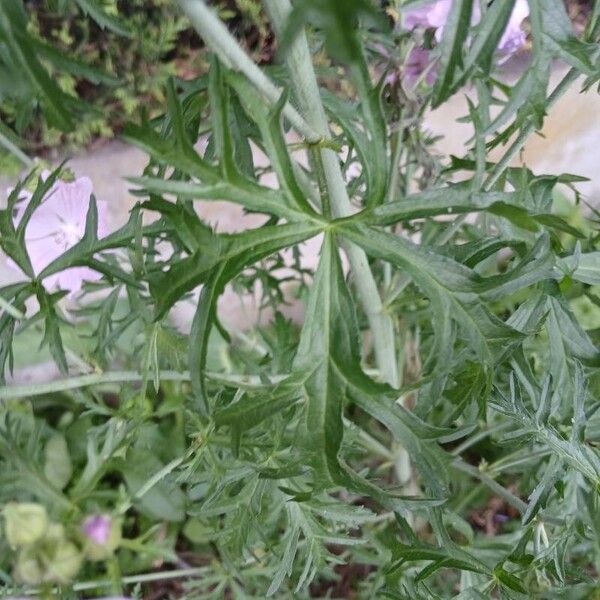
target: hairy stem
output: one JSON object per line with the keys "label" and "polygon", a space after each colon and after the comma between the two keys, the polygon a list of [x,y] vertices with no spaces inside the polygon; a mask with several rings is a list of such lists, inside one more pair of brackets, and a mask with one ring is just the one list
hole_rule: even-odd
{"label": "hairy stem", "polygon": [[[376,360],[382,379],[393,385],[398,385],[398,372],[395,348],[394,330],[391,318],[386,314],[373,276],[366,255],[363,250],[353,244],[345,244],[344,249],[348,257],[359,297],[368,319],[373,335]],[[297,103],[305,119],[324,141],[331,139],[327,117],[322,103],[305,33],[301,31],[291,45],[286,56],[287,65],[293,75],[292,82]],[[339,158],[336,152],[329,148],[321,148],[321,158],[330,200],[333,217],[344,217],[352,214],[352,208],[339,162]],[[292,8],[288,0],[264,0],[276,32],[281,36]]]}
{"label": "hairy stem", "polygon": [[[273,104],[278,101],[281,96],[282,92],[255,64],[239,45],[235,39],[212,9],[207,6],[204,0],[178,0],[179,4],[190,20],[196,30],[206,43],[219,57],[226,66],[243,73],[254,86]],[[320,142],[320,136],[288,102],[282,111],[292,125],[308,142],[315,143]]]}

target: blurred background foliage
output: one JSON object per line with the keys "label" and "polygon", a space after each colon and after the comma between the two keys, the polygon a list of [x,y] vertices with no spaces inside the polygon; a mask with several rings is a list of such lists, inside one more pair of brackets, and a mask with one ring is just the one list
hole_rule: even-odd
{"label": "blurred background foliage", "polygon": [[[208,63],[202,58],[202,42],[172,0],[11,0],[0,5],[0,173],[17,174],[20,164],[11,148],[20,147],[26,155],[54,158],[92,144],[99,144],[118,135],[129,120],[160,115],[165,102],[164,91],[169,77],[191,80],[207,71]],[[259,0],[213,0],[213,4],[258,64],[270,63],[274,55],[273,37]],[[564,0],[577,30],[581,29],[589,13],[591,2],[587,0]],[[72,111],[77,115],[77,122],[73,122]]]}
{"label": "blurred background foliage", "polygon": [[[0,172],[16,171],[20,165],[5,146],[11,143],[17,145],[29,156],[52,156],[61,151],[70,151],[117,136],[127,121],[143,116],[157,116],[165,102],[164,92],[169,76],[192,79],[205,71],[208,65],[201,57],[202,43],[172,0],[15,0],[0,7],[0,128],[5,148],[0,157]],[[213,4],[259,62],[269,60],[269,32],[258,0],[217,0]],[[78,116],[76,123],[69,113],[73,108]]]}

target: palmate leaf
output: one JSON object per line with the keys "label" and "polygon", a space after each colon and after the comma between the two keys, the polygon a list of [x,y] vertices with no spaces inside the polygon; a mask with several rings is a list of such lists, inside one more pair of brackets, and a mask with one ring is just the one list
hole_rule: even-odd
{"label": "palmate leaf", "polygon": [[[546,324],[556,332],[550,335],[554,338],[551,348],[555,345],[564,345],[566,355],[588,365],[600,365],[600,351],[593,343],[588,335],[578,322],[564,298],[555,292],[547,296],[547,308],[549,315]],[[562,339],[562,344],[558,341]]]}
{"label": "palmate leaf", "polygon": [[[242,185],[236,185],[229,182],[221,182],[209,185],[187,181],[170,179],[166,180],[152,177],[134,177],[127,180],[138,185],[148,194],[171,194],[180,199],[217,201],[221,200],[236,203],[253,212],[272,214],[291,221],[305,221],[307,216],[288,206],[283,195],[279,190],[275,190],[250,182],[246,182]],[[173,157],[173,163],[176,164],[177,159]]]}
{"label": "palmate leaf", "polygon": [[453,29],[442,39],[442,49],[445,53],[442,59],[444,80],[438,85],[439,95],[436,99],[436,106],[456,92],[461,87],[476,68],[481,68],[484,72],[489,74],[493,60],[493,56],[512,12],[515,0],[506,0],[502,2],[491,3],[485,12],[481,21],[475,29],[476,33],[464,58],[464,66],[461,73],[457,72],[462,51],[459,47],[465,40],[469,33],[469,21],[467,15],[468,9],[465,2],[452,3],[458,5],[453,7]]}
{"label": "palmate leaf", "polygon": [[[215,241],[215,236],[211,228],[201,220],[188,201],[169,202],[158,197],[154,197],[142,205],[142,209],[157,212],[163,217],[161,224],[163,229],[156,233],[168,233],[172,235],[181,243],[181,247],[191,254],[203,247],[205,251],[210,251],[211,242]],[[217,246],[214,251],[219,251]]]}
{"label": "palmate leaf", "polygon": [[[23,211],[17,224],[15,225],[14,213],[20,208],[19,203],[24,183],[17,185],[9,196],[6,209],[0,210],[0,247],[19,267],[32,280],[35,276],[27,251],[25,240],[25,231],[34,212],[42,202],[58,178],[61,168],[60,166],[44,180],[38,177],[36,188]],[[25,181],[29,180],[33,176],[32,172]]]}
{"label": "palmate leaf", "polygon": [[[390,495],[360,477],[344,464],[340,456],[344,432],[342,417],[347,400],[356,402],[360,408],[381,422],[407,448],[427,479],[427,484],[439,498],[445,491],[446,473],[442,451],[433,443],[424,444],[420,436],[427,427],[415,417],[408,417],[390,398],[395,393],[389,387],[370,380],[362,371],[360,363],[360,341],[354,306],[342,273],[340,259],[330,233],[323,243],[321,258],[308,302],[306,317],[293,369],[309,374],[304,383],[305,410],[302,446],[314,473],[314,484],[317,489],[326,489],[333,484],[343,485],[360,493],[367,493],[385,506],[404,506],[409,499]],[[449,432],[428,430],[428,436],[438,437]]]}
{"label": "palmate leaf", "polygon": [[[519,341],[523,336],[491,314],[478,298],[482,292],[492,293],[500,281],[493,278],[477,278],[470,269],[425,247],[415,245],[395,235],[365,227],[346,225],[340,228],[340,234],[361,246],[372,256],[390,262],[409,274],[429,299],[436,332],[435,351],[438,363],[450,364],[452,321],[458,324],[465,338],[485,367],[491,368],[500,354],[506,350],[506,345]],[[542,269],[534,275],[533,280],[547,278],[547,273]],[[519,279],[508,280],[503,283],[509,286]],[[532,281],[528,278],[522,285],[530,285]]]}
{"label": "palmate leaf", "polygon": [[216,425],[232,426],[239,431],[249,430],[266,419],[298,402],[302,396],[302,387],[308,375],[298,370],[283,381],[273,385],[266,385],[246,391],[240,395],[239,399],[223,408],[216,410],[213,416]]}
{"label": "palmate leaf", "polygon": [[41,343],[42,347],[47,345],[53,358],[61,373],[68,374],[68,366],[59,325],[59,317],[54,306],[65,294],[64,292],[53,294],[46,293],[42,286],[38,286],[36,290],[41,313],[44,319],[44,336]]}
{"label": "palmate leaf", "polygon": [[460,557],[453,555],[442,548],[421,544],[417,546],[413,545],[395,544],[393,551],[393,562],[388,568],[388,572],[391,573],[402,568],[407,562],[424,561],[430,561],[430,564],[421,571],[417,576],[416,581],[424,580],[431,575],[440,569],[449,568],[471,571],[478,573],[487,573],[488,570],[484,564],[473,558],[468,555]]}
{"label": "palmate leaf", "polygon": [[240,176],[235,161],[234,144],[229,124],[230,120],[230,95],[221,72],[220,64],[217,58],[213,57],[209,74],[209,85],[208,89],[211,107],[212,127],[212,139],[214,143],[215,155],[219,162],[223,181],[234,181]]}
{"label": "palmate leaf", "polygon": [[[167,138],[162,137],[149,128],[130,125],[126,128],[124,135],[125,139],[146,151],[154,160],[163,165],[176,167],[177,172],[187,175],[185,179],[180,178],[162,179],[148,176],[128,179],[133,183],[141,187],[147,194],[171,194],[181,199],[196,200],[223,200],[236,203],[253,212],[259,212],[277,215],[288,220],[305,220],[304,214],[290,207],[282,191],[265,187],[250,179],[240,176],[233,181],[224,181],[219,170],[197,154],[187,136],[179,103],[174,100],[171,103],[171,115],[175,137]],[[200,181],[188,181],[190,176]]]}
{"label": "palmate leaf", "polygon": [[[6,310],[0,309],[0,384],[3,384],[5,380],[5,374],[7,370],[12,373],[13,367],[13,340],[17,323],[16,315],[12,315]],[[33,287],[29,282],[14,284],[0,288],[0,295],[4,301],[8,302],[19,312],[24,313],[26,307],[25,302],[34,292]]]}
{"label": "palmate leaf", "polygon": [[[327,90],[322,90],[322,100],[330,118],[340,126],[356,152],[364,175],[366,187],[365,196],[367,206],[376,206],[381,205],[382,189],[385,193],[385,181],[384,176],[387,168],[380,151],[374,152],[372,141],[357,120],[360,116],[359,107],[356,103],[338,97]],[[368,93],[374,95],[377,91],[373,89]]]}
{"label": "palmate leaf", "polygon": [[248,82],[238,74],[229,71],[227,75],[227,80],[237,92],[240,103],[258,127],[264,149],[270,160],[273,169],[276,174],[281,188],[284,192],[289,204],[298,210],[314,215],[314,210],[307,201],[306,197],[297,180],[293,167],[293,159],[289,151],[282,130],[282,112],[287,100],[287,95],[285,91],[273,108],[266,106],[264,100]]}
{"label": "palmate leaf", "polygon": [[[216,127],[212,133],[219,165],[215,166],[196,152],[190,140],[186,125],[186,116],[171,84],[168,90],[170,127],[166,137],[159,135],[150,128],[129,125],[124,132],[125,139],[145,150],[156,161],[162,165],[175,167],[175,174],[168,180],[152,177],[130,178],[131,182],[142,187],[148,194],[172,194],[181,199],[223,201],[235,202],[250,211],[276,215],[289,221],[305,221],[307,215],[315,214],[303,198],[295,197],[296,202],[290,202],[283,190],[275,190],[259,184],[256,180],[248,177],[239,171],[235,163],[238,150],[231,132],[230,117],[227,107],[228,89],[221,75],[211,75],[210,92],[213,122]],[[277,143],[275,159],[281,159],[282,140],[273,140]],[[270,118],[279,118],[270,111]],[[271,122],[268,132],[273,133]],[[232,75],[231,81],[237,81]],[[190,177],[198,181],[189,181]]]}
{"label": "palmate leaf", "polygon": [[226,285],[246,267],[259,261],[284,248],[292,246],[316,235],[322,231],[322,227],[309,223],[301,223],[277,226],[267,226],[237,234],[228,236],[214,236],[219,250],[212,247],[207,253],[201,249],[188,258],[178,262],[166,273],[156,277],[151,283],[151,291],[157,302],[157,318],[163,316],[170,307],[187,292],[202,284],[203,286],[191,328],[189,360],[192,386],[203,410],[208,412],[208,401],[205,388],[204,373],[209,336],[212,326],[216,321],[216,303]]}
{"label": "palmate leaf", "polygon": [[322,230],[322,226],[309,223],[294,223],[275,226],[266,226],[236,234],[215,234],[206,239],[206,246],[200,247],[192,254],[172,265],[168,271],[149,276],[150,290],[157,303],[156,314],[159,319],[186,293],[206,282],[216,273],[222,265],[228,265],[225,276],[231,275],[227,282],[236,275],[245,267],[279,250],[301,242],[316,235]]}
{"label": "palmate leaf", "polygon": [[[597,75],[597,68],[593,65],[591,57],[596,47],[579,39],[575,34],[572,23],[564,4],[559,0],[548,0],[540,5],[544,42],[550,51],[578,70],[591,77]],[[534,29],[534,35],[539,32]],[[538,8],[534,6],[534,11]]]}
{"label": "palmate leaf", "polygon": [[[549,228],[567,233],[577,238],[585,237],[581,232],[556,215],[522,205],[523,191],[508,192],[492,191],[484,192],[474,191],[469,181],[411,194],[400,200],[387,203],[372,210],[366,210],[347,220],[373,225],[391,225],[399,222],[428,217],[483,212],[499,217],[526,231],[539,232]],[[556,177],[547,182],[551,189],[556,183]],[[456,248],[452,251],[460,251]]]}
{"label": "palmate leaf", "polygon": [[526,511],[523,515],[522,520],[524,524],[530,523],[535,517],[546,505],[546,503],[552,492],[556,483],[564,475],[564,464],[558,456],[553,456],[548,465],[542,479],[528,497],[528,506]]}
{"label": "palmate leaf", "polygon": [[494,53],[505,30],[514,7],[515,0],[507,0],[506,2],[498,3],[492,3],[485,12],[482,22],[478,25],[477,33],[469,49],[465,62],[465,72],[468,72],[473,66],[477,65],[482,68],[488,74],[492,65]]}
{"label": "palmate leaf", "polygon": [[102,251],[125,246],[131,243],[137,231],[141,229],[141,217],[138,209],[134,209],[128,223],[120,229],[101,240],[98,239],[98,213],[95,198],[91,196],[88,211],[86,218],[86,225],[85,234],[81,241],[76,244],[44,268],[37,276],[40,280],[71,267],[80,266],[86,266],[104,275],[110,280],[115,279],[136,287],[141,285],[134,276],[126,272],[115,264],[106,260],[99,260],[95,255]]}
{"label": "palmate leaf", "polygon": [[[594,344],[587,333],[578,322],[564,298],[558,293],[555,285],[549,285],[550,292],[544,296],[546,316],[544,326],[548,336],[548,365],[557,387],[565,391],[574,392],[573,383],[573,374],[575,365],[580,362],[588,366],[597,367],[600,363],[600,350]],[[567,413],[571,410],[571,403],[567,402],[560,407],[562,414]]]}
{"label": "palmate leaf", "polygon": [[600,251],[580,254],[575,254],[557,259],[557,267],[562,274],[567,274],[573,279],[589,285],[600,285]]}
{"label": "palmate leaf", "polygon": [[[518,371],[510,375],[508,392],[495,385],[491,407],[514,420],[519,427],[504,436],[503,440],[513,443],[520,441],[527,443],[534,440],[546,447],[563,463],[582,474],[596,488],[600,481],[600,454],[595,447],[584,441],[585,426],[587,421],[583,406],[587,395],[586,385],[581,366],[576,367],[570,386],[537,386],[536,390]],[[551,422],[559,416],[544,408],[544,403],[550,401],[550,396],[559,395],[561,405],[571,407],[565,418],[571,420],[571,433],[568,437]],[[527,405],[523,398],[523,389],[532,395],[531,402]],[[532,499],[537,502],[544,486],[532,494]],[[534,414],[531,404],[537,409]],[[553,476],[549,470],[547,477]]]}

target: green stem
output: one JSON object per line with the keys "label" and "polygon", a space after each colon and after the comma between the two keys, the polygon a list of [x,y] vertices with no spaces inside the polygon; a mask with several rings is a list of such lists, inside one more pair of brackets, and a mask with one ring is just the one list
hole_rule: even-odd
{"label": "green stem", "polygon": [[[493,187],[502,176],[516,154],[521,151],[530,135],[535,129],[535,124],[531,121],[524,126],[517,137],[494,168],[484,183],[483,187],[486,191],[492,189]],[[571,68],[555,88],[548,98],[547,109],[553,106],[562,96],[573,82],[579,77],[580,73],[577,69]]]}
{"label": "green stem", "polygon": [[[392,154],[390,171],[387,186],[387,190],[385,200],[386,203],[395,201],[399,185],[400,171],[400,163],[403,147],[402,141],[403,129],[401,128],[392,135]],[[385,262],[383,266],[384,270],[384,290],[389,290],[392,277],[392,267],[389,262]],[[400,116],[399,121],[402,121]]]}
{"label": "green stem", "polygon": [[[498,483],[490,476],[476,467],[459,459],[450,463],[451,467],[456,470],[461,471],[477,479],[498,496],[504,499],[507,503],[515,508],[519,513],[524,514],[529,506],[525,502]],[[542,511],[540,514],[541,519],[556,525],[564,525],[564,520],[547,515]]]}
{"label": "green stem", "polygon": [[5,311],[15,319],[20,320],[24,318],[25,314],[19,310],[1,296],[0,297],[0,311]]}
{"label": "green stem", "polygon": [[513,458],[524,452],[519,450],[510,454],[495,462],[490,464],[486,469],[490,474],[498,475],[505,471],[520,465],[529,463],[530,461],[550,455],[552,450],[546,448],[533,451],[527,451],[524,455],[517,458]]}
{"label": "green stem", "polygon": [[511,422],[506,421],[499,424],[480,431],[457,446],[451,453],[455,456],[459,456],[469,448],[476,444],[487,437],[504,431],[511,428],[513,426]]}
{"label": "green stem", "polygon": [[527,510],[527,504],[519,498],[507,490],[499,484],[491,477],[483,472],[478,468],[461,460],[456,460],[450,464],[455,469],[468,474],[478,479],[497,495],[505,500],[508,504],[512,506],[522,514]]}
{"label": "green stem", "polygon": [[[385,311],[372,273],[366,255],[363,250],[353,244],[343,244],[352,270],[358,295],[369,322],[373,335],[376,361],[383,380],[395,386],[399,382],[395,346],[394,331],[392,319]],[[285,59],[290,73],[298,106],[309,124],[324,141],[331,141],[328,120],[323,106],[305,33],[301,30],[290,47]],[[348,216],[353,212],[340,166],[338,154],[331,149],[323,147],[321,151],[322,162],[333,216],[338,218]],[[276,34],[281,35],[284,30],[291,11],[290,0],[264,0]]]}
{"label": "green stem", "polygon": [[[203,576],[211,572],[211,566],[204,567],[181,569],[169,571],[148,573],[128,576],[123,576],[121,580],[123,585],[133,585],[141,583],[148,583],[156,581],[162,581]],[[104,588],[109,588],[113,585],[113,581],[109,579],[76,583],[72,586],[74,591],[86,591]],[[27,596],[35,596],[39,594],[39,589],[32,589],[24,592],[19,590],[11,590],[6,593],[16,593],[18,592]]]}
{"label": "green stem", "polygon": [[[210,48],[217,53],[220,59],[226,66],[243,73],[252,84],[274,105],[281,96],[282,90],[273,83],[242,49],[214,11],[206,5],[205,0],[178,0],[179,4],[190,20],[196,30]],[[302,117],[291,104],[287,103],[282,111],[294,128],[305,137],[309,143],[318,143],[321,137]]]}
{"label": "green stem", "polygon": [[0,145],[17,158],[29,169],[33,168],[35,162],[28,156],[14,143],[1,131],[5,126],[0,122]]}
{"label": "green stem", "polygon": [[[30,397],[60,392],[98,385],[117,383],[138,383],[144,381],[145,374],[134,371],[118,371],[112,372],[97,373],[57,380],[46,383],[40,383],[28,385],[12,385],[0,387],[0,401],[4,401]],[[259,385],[262,381],[260,377],[240,374],[206,373],[208,377],[219,383],[230,384],[234,383],[240,386],[246,386]],[[166,370],[158,372],[161,381],[190,381],[190,375],[188,371],[180,372]],[[280,381],[286,377],[285,375],[275,375],[270,378],[273,383]]]}

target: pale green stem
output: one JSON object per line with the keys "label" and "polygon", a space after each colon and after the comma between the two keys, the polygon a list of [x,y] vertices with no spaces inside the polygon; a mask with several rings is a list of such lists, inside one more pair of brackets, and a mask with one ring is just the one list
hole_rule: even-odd
{"label": "pale green stem", "polygon": [[[486,180],[483,187],[484,190],[490,190],[501,177],[516,154],[521,151],[530,135],[535,129],[535,124],[530,122],[524,126],[518,136],[505,153],[501,159],[496,165]],[[559,100],[569,87],[579,76],[580,72],[574,68],[571,68],[555,88],[548,98],[547,109],[551,107]],[[461,218],[465,219],[464,214]]]}
{"label": "pale green stem", "polygon": [[527,504],[519,498],[507,490],[499,484],[491,477],[480,470],[480,469],[461,460],[456,460],[450,464],[453,468],[468,474],[478,479],[497,495],[505,500],[508,504],[512,506],[522,514],[527,510]]}
{"label": "pale green stem", "polygon": [[[400,169],[400,163],[403,147],[402,141],[403,129],[399,128],[394,134],[392,138],[392,152],[391,165],[388,182],[388,187],[385,199],[385,203],[395,201],[399,185]],[[386,261],[383,266],[384,270],[384,290],[388,291],[391,283],[392,275],[392,264]]]}
{"label": "pale green stem", "polygon": [[[0,387],[0,401],[10,400],[30,397],[100,385],[119,383],[137,383],[144,382],[145,374],[134,371],[122,371],[118,372],[111,372],[97,373],[57,380],[46,383],[41,383],[26,385],[12,385]],[[253,376],[237,374],[207,373],[207,377],[215,381],[227,384],[235,383],[240,386],[260,385],[262,381],[259,376]],[[158,373],[161,381],[175,381],[186,382],[190,380],[189,372],[162,371]],[[284,379],[286,375],[274,375],[269,378],[274,384]]]}
{"label": "pale green stem", "polygon": [[[179,4],[190,20],[196,30],[210,48],[217,53],[221,61],[227,66],[244,74],[247,78],[266,98],[272,105],[281,98],[282,90],[272,82],[242,49],[215,12],[207,6],[204,0],[178,0]],[[294,128],[311,143],[316,143],[320,141],[321,137],[302,117],[291,104],[287,103],[282,111]]]}
{"label": "pale green stem", "polygon": [[[395,386],[399,381],[396,355],[393,323],[390,316],[386,314],[364,250],[352,244],[345,244],[344,249],[348,257],[358,295],[369,322],[373,335],[376,361],[383,380]],[[327,141],[331,140],[328,121],[321,98],[305,33],[301,31],[290,46],[286,56],[286,61],[291,74],[297,103],[305,119],[321,138]],[[339,218],[352,214],[352,208],[341,169],[338,154],[330,148],[321,148],[321,155],[333,216]],[[291,6],[288,0],[265,0],[265,4],[269,12],[274,29],[280,36],[284,29],[291,11]]]}
{"label": "pale green stem", "polygon": [[504,431],[511,428],[514,425],[508,421],[506,421],[499,424],[480,431],[464,441],[454,449],[452,450],[451,454],[455,456],[459,456],[469,448],[476,444],[487,437]]}
{"label": "pale green stem", "polygon": [[[487,474],[475,466],[465,462],[458,458],[450,464],[452,468],[463,472],[472,476],[477,479],[498,496],[504,499],[507,503],[515,508],[519,513],[524,514],[528,507],[527,503],[520,499],[494,480],[491,476]],[[555,525],[564,525],[564,520],[548,515],[541,511],[540,516],[542,520]]]}
{"label": "pale green stem", "polygon": [[27,168],[31,169],[35,165],[34,161],[28,156],[5,135],[0,130],[0,146],[4,147],[8,151],[21,161]]}
{"label": "pale green stem", "polygon": [[[211,566],[192,568],[167,571],[161,571],[136,575],[124,576],[121,579],[123,585],[134,585],[140,583],[145,583],[203,576],[211,572]],[[92,590],[111,587],[113,584],[113,580],[97,580],[92,581],[76,583],[72,586],[74,591],[81,591]],[[25,590],[27,591],[13,590],[6,591],[9,593],[19,593],[28,596],[35,596],[40,593],[38,589]]]}
{"label": "pale green stem", "polygon": [[20,311],[9,302],[0,296],[0,315],[2,310],[11,315],[15,319],[20,320],[24,318],[25,314]]}
{"label": "pale green stem", "polygon": [[517,458],[512,458],[521,453],[521,450],[514,452],[487,466],[486,471],[491,474],[497,475],[503,472],[514,468],[514,467],[529,463],[533,460],[550,455],[553,452],[548,448],[526,452],[524,455]]}

